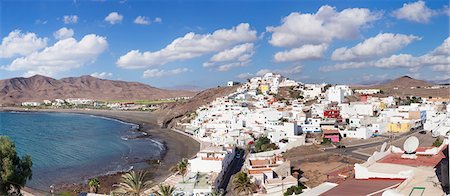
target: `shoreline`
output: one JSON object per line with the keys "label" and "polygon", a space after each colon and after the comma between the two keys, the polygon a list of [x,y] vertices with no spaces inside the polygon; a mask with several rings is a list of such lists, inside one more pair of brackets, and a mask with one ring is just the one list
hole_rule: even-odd
{"label": "shoreline", "polygon": [[[30,109],[11,107],[0,107],[0,111],[11,112],[49,112],[72,113],[76,113],[86,115],[92,115],[96,117],[104,117],[130,124],[138,125],[137,131],[139,131],[147,134],[147,136],[155,140],[161,140],[166,149],[162,156],[162,164],[158,165],[146,163],[145,170],[149,171],[149,179],[153,181],[154,184],[159,184],[172,174],[169,170],[174,165],[183,158],[192,158],[200,149],[201,143],[188,135],[181,133],[177,130],[161,128],[157,125],[155,114],[150,112],[134,111],[122,111],[89,109],[91,110],[81,109]],[[104,193],[109,194],[109,191],[113,189],[112,184],[119,182],[122,172],[111,174],[98,176],[102,184],[99,193]],[[88,191],[89,189],[85,182],[81,182],[73,184],[63,184],[55,188],[56,192],[70,192],[74,193],[84,191]],[[147,160],[142,162],[147,162]]]}

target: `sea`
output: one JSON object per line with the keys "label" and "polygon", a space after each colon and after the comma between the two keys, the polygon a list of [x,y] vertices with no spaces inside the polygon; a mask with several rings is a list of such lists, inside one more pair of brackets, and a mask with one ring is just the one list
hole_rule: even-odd
{"label": "sea", "polygon": [[42,112],[0,112],[0,135],[7,135],[15,142],[16,150],[20,156],[31,155],[33,163],[32,171],[33,173],[32,180],[28,181],[26,186],[44,191],[50,191],[51,187],[65,184],[86,182],[86,180],[95,176],[111,174],[121,171],[126,171],[138,167],[144,167],[145,160],[162,158],[165,148],[162,142],[145,136],[137,130],[138,125],[120,121],[115,119],[83,114]]}

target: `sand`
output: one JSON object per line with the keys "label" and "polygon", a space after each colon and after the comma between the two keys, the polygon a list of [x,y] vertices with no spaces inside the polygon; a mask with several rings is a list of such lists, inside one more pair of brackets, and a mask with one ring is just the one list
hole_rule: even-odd
{"label": "sand", "polygon": [[[57,112],[78,113],[95,115],[118,119],[123,121],[141,125],[140,126],[141,131],[145,131],[153,138],[162,140],[165,143],[167,150],[161,165],[151,165],[146,169],[150,172],[148,178],[156,184],[161,182],[171,175],[170,168],[183,158],[191,158],[200,150],[200,144],[195,140],[187,136],[168,129],[163,129],[156,125],[156,117],[152,112],[136,111],[125,111],[103,110],[66,109],[40,109],[38,110],[27,110],[30,111]],[[120,174],[114,174],[100,177],[101,184],[100,193],[108,193],[115,188],[111,187],[120,181]],[[82,191],[88,191],[89,189],[85,182],[81,182],[78,184],[69,184],[58,186],[56,189],[57,192],[67,192],[76,193]],[[12,108],[2,107],[0,111],[23,111],[26,109],[20,108]]]}

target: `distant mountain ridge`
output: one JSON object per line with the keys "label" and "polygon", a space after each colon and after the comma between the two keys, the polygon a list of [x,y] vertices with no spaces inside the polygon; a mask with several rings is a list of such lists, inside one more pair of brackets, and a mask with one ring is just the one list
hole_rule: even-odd
{"label": "distant mountain ridge", "polygon": [[415,79],[409,76],[403,76],[392,80],[386,81],[380,84],[374,86],[374,87],[383,88],[406,87],[415,87],[419,86],[421,87],[432,86],[433,84],[429,82],[422,80]]}
{"label": "distant mountain ridge", "polygon": [[365,89],[370,88],[381,89],[384,93],[385,96],[402,96],[400,97],[409,96],[433,97],[443,97],[447,98],[450,97],[449,88],[438,88],[434,89],[429,87],[436,85],[434,82],[430,82],[422,80],[415,79],[409,76],[403,76],[398,78],[391,80],[386,81],[382,83],[370,85],[364,85],[354,86],[351,88],[358,89]]}
{"label": "distant mountain ridge", "polygon": [[88,98],[100,100],[147,100],[169,98],[184,96],[192,96],[196,93],[189,91],[171,90],[161,89],[137,82],[130,82],[113,80],[101,79],[86,75],[84,76],[63,78],[58,80],[56,79],[40,75],[36,75],[28,78],[20,77],[0,80],[0,104],[10,104],[19,103],[27,101],[41,101],[46,99],[51,100],[55,99],[78,98]]}

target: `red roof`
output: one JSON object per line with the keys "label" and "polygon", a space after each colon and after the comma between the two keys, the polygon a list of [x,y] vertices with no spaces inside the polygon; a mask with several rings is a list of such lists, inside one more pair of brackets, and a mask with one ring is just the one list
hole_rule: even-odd
{"label": "red roof", "polygon": [[[390,154],[385,157],[377,162],[382,163],[389,163],[405,165],[416,167],[421,166],[426,166],[433,167],[437,166],[442,159],[445,158],[445,154],[441,151],[443,151],[442,149],[438,154],[431,156],[418,155],[416,159],[409,159],[401,158],[402,154],[403,153],[400,153]],[[425,151],[426,147],[420,147],[416,151],[421,152]]]}
{"label": "red roof", "polygon": [[343,182],[337,186],[322,194],[324,196],[338,196],[361,195],[367,195],[369,194],[380,195],[384,192],[382,190],[389,188],[395,188],[405,180],[401,179],[377,179],[359,180],[351,178]]}
{"label": "red roof", "polygon": [[339,134],[339,130],[335,129],[323,129],[323,134]]}

